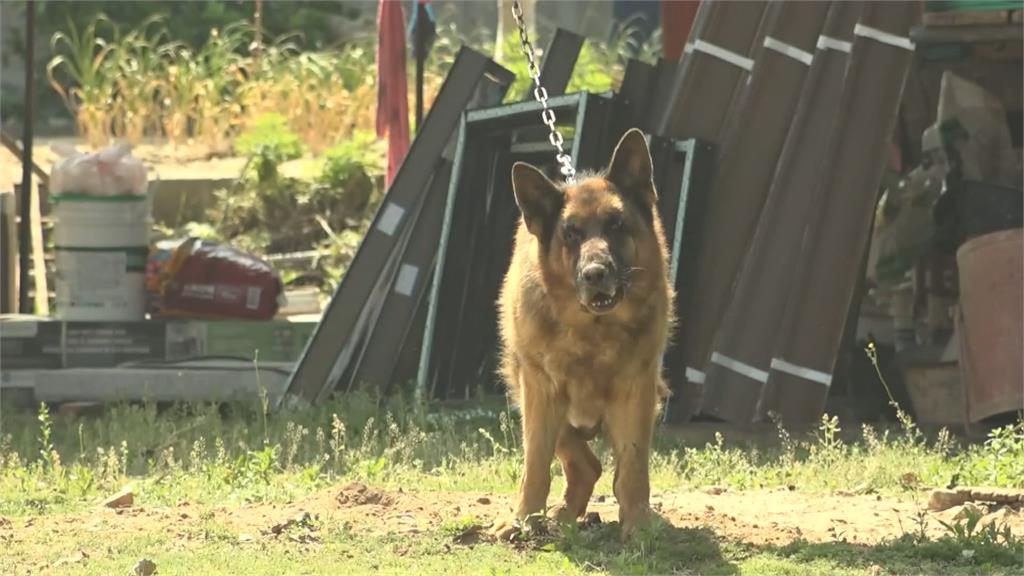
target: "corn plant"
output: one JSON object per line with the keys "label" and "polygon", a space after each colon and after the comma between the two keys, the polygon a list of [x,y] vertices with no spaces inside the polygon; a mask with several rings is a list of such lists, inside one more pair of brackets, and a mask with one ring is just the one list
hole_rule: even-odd
{"label": "corn plant", "polygon": [[165,68],[161,46],[166,41],[167,31],[162,26],[162,17],[158,15],[148,19],[138,28],[130,32],[118,41],[116,50],[111,53],[111,69],[118,71],[114,80],[115,97],[112,130],[114,136],[136,141],[159,130],[159,106],[158,97],[159,79]]}
{"label": "corn plant", "polygon": [[245,80],[246,59],[240,52],[247,45],[249,37],[254,36],[253,28],[245,21],[226,26],[223,30],[212,30],[209,40],[197,56],[201,79],[198,85],[195,134],[213,151],[224,151],[229,147],[228,140],[240,127],[243,111],[237,99],[239,87]]}
{"label": "corn plant", "polygon": [[170,142],[176,144],[188,139],[190,127],[196,122],[196,105],[199,95],[202,76],[193,53],[189,48],[181,44],[173,44],[162,47],[162,52],[167,64],[165,74],[159,89],[161,98],[160,114],[163,132]]}
{"label": "corn plant", "polygon": [[[110,108],[116,74],[110,69],[109,57],[116,48],[118,29],[105,15],[101,14],[81,30],[68,18],[68,32],[56,32],[51,39],[51,49],[55,55],[47,65],[47,77],[54,90],[58,92],[69,111],[75,116],[79,133],[94,147],[109,139],[111,126]],[[100,32],[101,25],[107,29],[110,35],[107,39]]]}
{"label": "corn plant", "polygon": [[[210,152],[223,153],[232,149],[236,137],[251,127],[253,120],[269,114],[280,114],[309,151],[317,155],[356,134],[375,130],[376,84],[373,48],[357,43],[326,52],[301,52],[297,35],[284,35],[265,43],[258,41],[255,26],[244,21],[211,31],[208,41],[197,49],[169,38],[163,17],[155,16],[124,35],[103,15],[79,30],[71,21],[67,31],[53,35],[54,57],[47,68],[50,81],[76,119],[80,134],[92,148],[107,144],[112,137],[137,142],[146,137],[164,137],[171,145],[203,144]],[[425,106],[429,108],[443,80],[457,44],[451,38],[441,37],[436,44],[426,74]]]}

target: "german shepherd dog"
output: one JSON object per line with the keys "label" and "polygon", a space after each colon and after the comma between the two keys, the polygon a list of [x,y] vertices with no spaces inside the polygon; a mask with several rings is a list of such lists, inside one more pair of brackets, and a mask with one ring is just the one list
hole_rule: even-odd
{"label": "german shepherd dog", "polygon": [[503,541],[514,535],[520,521],[545,511],[550,484],[550,466],[554,456],[559,458],[567,483],[561,502],[547,511],[549,516],[568,522],[583,516],[602,468],[588,444],[601,429],[612,446],[615,460],[614,490],[619,506],[620,533],[623,541],[648,517],[650,496],[648,458],[656,416],[668,391],[662,379],[661,360],[674,323],[673,292],[668,279],[666,242],[657,210],[651,158],[643,133],[633,128],[621,138],[604,173],[579,175],[575,184],[557,185],[536,168],[520,161],[512,167],[513,191],[522,215],[516,234],[514,253],[498,300],[502,351],[501,371],[512,399],[521,409],[525,463],[514,518],[494,523],[492,534]]}

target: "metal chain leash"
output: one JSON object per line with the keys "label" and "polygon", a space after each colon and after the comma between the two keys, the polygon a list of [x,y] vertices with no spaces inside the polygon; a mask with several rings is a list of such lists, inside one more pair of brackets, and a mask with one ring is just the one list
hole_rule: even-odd
{"label": "metal chain leash", "polygon": [[572,157],[564,151],[564,140],[555,123],[556,121],[554,111],[548,107],[548,95],[546,90],[540,83],[540,73],[535,58],[534,48],[528,37],[522,7],[519,0],[514,0],[512,9],[518,30],[523,52],[528,62],[528,73],[533,82],[534,88],[533,93],[535,100],[541,104],[543,108],[541,116],[543,122],[549,129],[549,142],[557,151],[556,158],[560,165],[560,171],[568,183],[572,183],[575,179],[575,172]]}

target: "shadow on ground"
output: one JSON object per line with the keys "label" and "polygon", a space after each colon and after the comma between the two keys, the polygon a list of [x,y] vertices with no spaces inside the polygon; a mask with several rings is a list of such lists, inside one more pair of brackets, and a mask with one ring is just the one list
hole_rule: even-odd
{"label": "shadow on ground", "polygon": [[723,555],[720,545],[720,539],[711,529],[704,527],[678,527],[657,516],[651,525],[637,532],[632,540],[625,544],[619,542],[619,522],[603,523],[588,527],[567,527],[559,538],[547,546],[559,551],[583,569],[601,570],[611,574],[663,574],[683,572],[713,575],[729,575],[739,573],[739,569]]}
{"label": "shadow on ground", "polygon": [[982,537],[965,542],[952,537],[929,540],[910,534],[874,545],[855,544],[839,540],[819,543],[797,541],[784,545],[758,545],[722,538],[710,527],[678,527],[657,516],[655,521],[626,545],[619,542],[619,524],[614,522],[564,527],[530,543],[526,547],[562,554],[585,571],[600,571],[615,575],[636,574],[698,574],[702,576],[745,574],[789,574],[794,575],[839,574],[843,575],[898,574],[1002,575],[1024,574],[1024,544],[1016,538],[1011,543],[985,541]]}

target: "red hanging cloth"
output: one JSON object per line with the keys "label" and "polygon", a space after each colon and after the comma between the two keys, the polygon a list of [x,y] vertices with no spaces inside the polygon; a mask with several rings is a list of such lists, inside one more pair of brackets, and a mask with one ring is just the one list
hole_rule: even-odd
{"label": "red hanging cloth", "polygon": [[380,0],[378,10],[377,78],[378,85],[377,102],[376,129],[378,137],[388,136],[388,159],[386,185],[390,186],[405,157],[410,142],[407,94],[406,55],[405,38],[405,22],[400,0]]}

